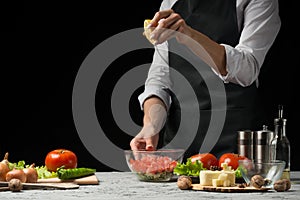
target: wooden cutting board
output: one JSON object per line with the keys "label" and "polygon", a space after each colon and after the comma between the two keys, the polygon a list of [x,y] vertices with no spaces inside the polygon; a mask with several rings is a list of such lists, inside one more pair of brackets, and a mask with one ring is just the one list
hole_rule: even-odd
{"label": "wooden cutting board", "polygon": [[270,190],[270,188],[263,187],[263,188],[248,187],[242,188],[237,187],[239,186],[227,187],[219,187],[207,186],[203,186],[200,184],[192,184],[192,190],[210,191],[213,192],[226,192],[230,193],[237,192],[264,192]]}
{"label": "wooden cutting board", "polygon": [[84,177],[80,178],[67,180],[62,180],[58,178],[52,178],[42,179],[38,179],[38,183],[71,183],[79,185],[98,185],[99,183],[99,181],[96,175],[92,175]]}
{"label": "wooden cutting board", "polygon": [[[79,185],[74,183],[22,183],[23,189],[78,189],[79,187]],[[0,182],[0,188],[2,188],[4,192],[5,191],[9,190],[8,186],[8,182]]]}

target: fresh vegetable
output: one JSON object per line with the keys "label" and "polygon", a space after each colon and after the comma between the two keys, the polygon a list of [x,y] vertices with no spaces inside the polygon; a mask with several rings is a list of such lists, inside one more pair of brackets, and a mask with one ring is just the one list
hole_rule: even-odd
{"label": "fresh vegetable", "polygon": [[16,178],[14,179],[18,179],[23,183],[27,182],[26,181],[26,175],[24,171],[22,170],[24,169],[14,169],[10,171],[6,174],[6,181],[8,182],[13,179]]}
{"label": "fresh vegetable", "polygon": [[33,164],[32,164],[28,167],[23,169],[24,172],[26,176],[26,182],[29,183],[36,183],[38,180],[38,175],[37,170],[34,168],[35,166],[34,162]]}
{"label": "fresh vegetable", "polygon": [[10,170],[15,169],[22,169],[26,167],[27,167],[29,166],[25,166],[25,162],[26,161],[23,160],[19,161],[15,163],[9,162],[9,166]]}
{"label": "fresh vegetable", "polygon": [[239,166],[235,171],[235,177],[238,178],[244,178],[242,177],[242,173],[241,170],[243,169]]}
{"label": "fresh vegetable", "polygon": [[222,163],[227,163],[227,165],[232,167],[232,169],[236,170],[238,168],[239,164],[238,160],[249,159],[244,156],[238,155],[240,154],[230,153],[224,153],[219,159],[219,166],[220,168]]}
{"label": "fresh vegetable", "polygon": [[96,171],[96,169],[88,168],[79,168],[65,169],[63,166],[59,168],[58,167],[57,172],[58,178],[64,180],[77,178],[85,176],[94,174]]}
{"label": "fresh vegetable", "polygon": [[[35,168],[38,174],[38,178],[41,179],[48,178],[52,178],[57,177],[57,176],[56,172],[52,172],[48,171],[47,167],[45,166],[37,166],[33,167]],[[22,169],[30,167],[30,165],[26,165],[25,161],[24,160],[20,160],[22,161],[19,161],[15,163],[9,162],[9,167],[11,170],[14,169]]]}
{"label": "fresh vegetable", "polygon": [[203,163],[203,167],[207,169],[210,169],[211,166],[218,166],[218,159],[213,154],[209,153],[201,153],[194,155],[189,158],[191,158],[191,162],[193,162],[193,163],[197,160],[201,161]]}
{"label": "fresh vegetable", "polygon": [[[174,169],[174,174],[179,175],[195,176],[199,176],[200,171],[203,170],[212,169],[210,168],[205,168],[203,162],[205,163],[205,162],[204,158],[202,163],[201,159],[202,161],[202,154],[201,156],[197,154],[194,158],[196,160],[192,160],[192,157],[188,158],[186,163],[178,163],[176,167]],[[235,177],[238,178],[243,178],[241,170],[243,170],[239,165],[235,170]],[[220,168],[219,165],[219,163],[211,165],[214,169],[214,167]],[[238,159],[249,159],[244,156],[238,156]],[[221,162],[224,162],[225,154],[223,157]],[[230,166],[228,163],[226,164],[229,166]],[[209,156],[206,158],[210,157],[212,156]],[[207,159],[207,160],[211,160],[210,159]],[[198,158],[198,159],[195,158],[199,157]],[[215,159],[211,159],[212,160],[214,160]]]}
{"label": "fresh vegetable", "polygon": [[45,166],[36,166],[35,169],[37,170],[38,176],[39,179],[52,178],[57,177],[57,173],[56,172],[52,172],[48,171],[47,167]]}
{"label": "fresh vegetable", "polygon": [[76,168],[77,166],[77,157],[75,153],[69,150],[65,149],[57,149],[50,151],[46,156],[45,161],[45,165],[50,172],[56,172],[58,168],[64,166],[65,169],[69,169]]}
{"label": "fresh vegetable", "polygon": [[6,179],[6,174],[10,171],[8,157],[8,153],[6,153],[3,160],[0,163],[0,181],[5,181]]}
{"label": "fresh vegetable", "polygon": [[187,163],[177,163],[176,167],[174,169],[173,173],[177,175],[197,176],[199,176],[200,171],[205,169],[202,162],[198,160],[195,160],[195,162],[193,162],[192,163],[191,158],[188,158],[186,162]]}

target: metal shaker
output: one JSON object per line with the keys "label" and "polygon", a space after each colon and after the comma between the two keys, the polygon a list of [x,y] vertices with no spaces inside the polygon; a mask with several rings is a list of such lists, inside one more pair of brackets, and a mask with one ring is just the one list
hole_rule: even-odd
{"label": "metal shaker", "polygon": [[238,142],[237,140],[238,145],[237,146],[238,154],[247,157],[249,159],[253,160],[253,139],[254,131],[248,130],[244,130],[242,131],[238,131]]}
{"label": "metal shaker", "polygon": [[271,142],[275,136],[274,132],[271,131],[266,128],[268,127],[264,125],[263,128],[263,130],[257,131],[255,131],[253,138],[254,140],[254,144],[253,142],[254,148],[254,155],[253,157],[256,162],[268,162],[272,160],[272,155]]}

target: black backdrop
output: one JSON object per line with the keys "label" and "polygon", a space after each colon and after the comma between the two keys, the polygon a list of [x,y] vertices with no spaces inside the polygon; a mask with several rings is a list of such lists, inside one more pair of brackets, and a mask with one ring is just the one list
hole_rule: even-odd
{"label": "black backdrop", "polygon": [[[91,50],[104,40],[116,34],[129,29],[142,27],[145,18],[151,18],[160,5],[161,0],[131,0],[129,1],[69,1],[34,2],[15,4],[2,2],[1,9],[1,88],[2,110],[0,149],[0,157],[9,152],[11,161],[25,160],[28,164],[34,162],[38,165],[43,165],[45,156],[49,150],[61,147],[73,150],[78,156],[80,166],[96,167],[98,171],[108,171],[112,169],[97,160],[89,153],[81,142],[75,128],[72,113],[72,90],[76,74],[82,62]],[[298,35],[294,29],[296,18],[295,8],[286,1],[280,0],[280,13],[282,20],[282,28],[266,60],[266,67],[262,69],[260,77],[260,89],[268,115],[267,124],[271,130],[273,126],[273,119],[277,114],[277,104],[285,104],[285,116],[288,120],[287,133],[291,143],[292,157],[292,170],[300,170],[300,164],[297,160],[296,152],[300,150],[297,144],[296,110],[298,109],[296,94],[299,90],[296,81],[296,70],[299,66],[296,48],[299,44]],[[105,88],[99,87],[98,91],[101,91],[101,96],[96,96],[96,105],[101,123],[106,124],[107,128],[113,133],[109,135],[109,139],[123,149],[128,149],[131,137],[123,133],[111,119],[109,105],[112,85],[108,81]],[[151,62],[152,51],[145,52],[136,52],[114,63],[108,75],[112,81],[117,81],[122,74],[115,69],[127,62],[132,66]],[[130,109],[135,122],[141,125],[141,118],[142,114],[138,107],[137,100],[132,98]],[[137,97],[140,88],[132,97]]]}

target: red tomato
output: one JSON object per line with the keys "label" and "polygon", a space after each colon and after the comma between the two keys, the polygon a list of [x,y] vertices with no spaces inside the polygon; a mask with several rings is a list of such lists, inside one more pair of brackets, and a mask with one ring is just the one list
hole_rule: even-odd
{"label": "red tomato", "polygon": [[232,167],[232,169],[236,170],[238,168],[239,164],[238,160],[249,159],[244,156],[239,155],[234,153],[224,153],[219,159],[219,166],[220,168],[222,163],[227,163],[227,165]]}
{"label": "red tomato", "polygon": [[209,153],[200,153],[195,155],[194,155],[189,158],[191,158],[191,162],[195,162],[197,160],[201,161],[203,163],[203,167],[207,169],[210,169],[211,166],[218,166],[218,160],[213,154]]}
{"label": "red tomato", "polygon": [[64,166],[65,169],[74,168],[78,167],[77,166],[77,157],[75,153],[69,150],[65,149],[57,149],[50,151],[47,155],[45,159],[45,165],[49,171],[54,172],[56,172],[57,168]]}

